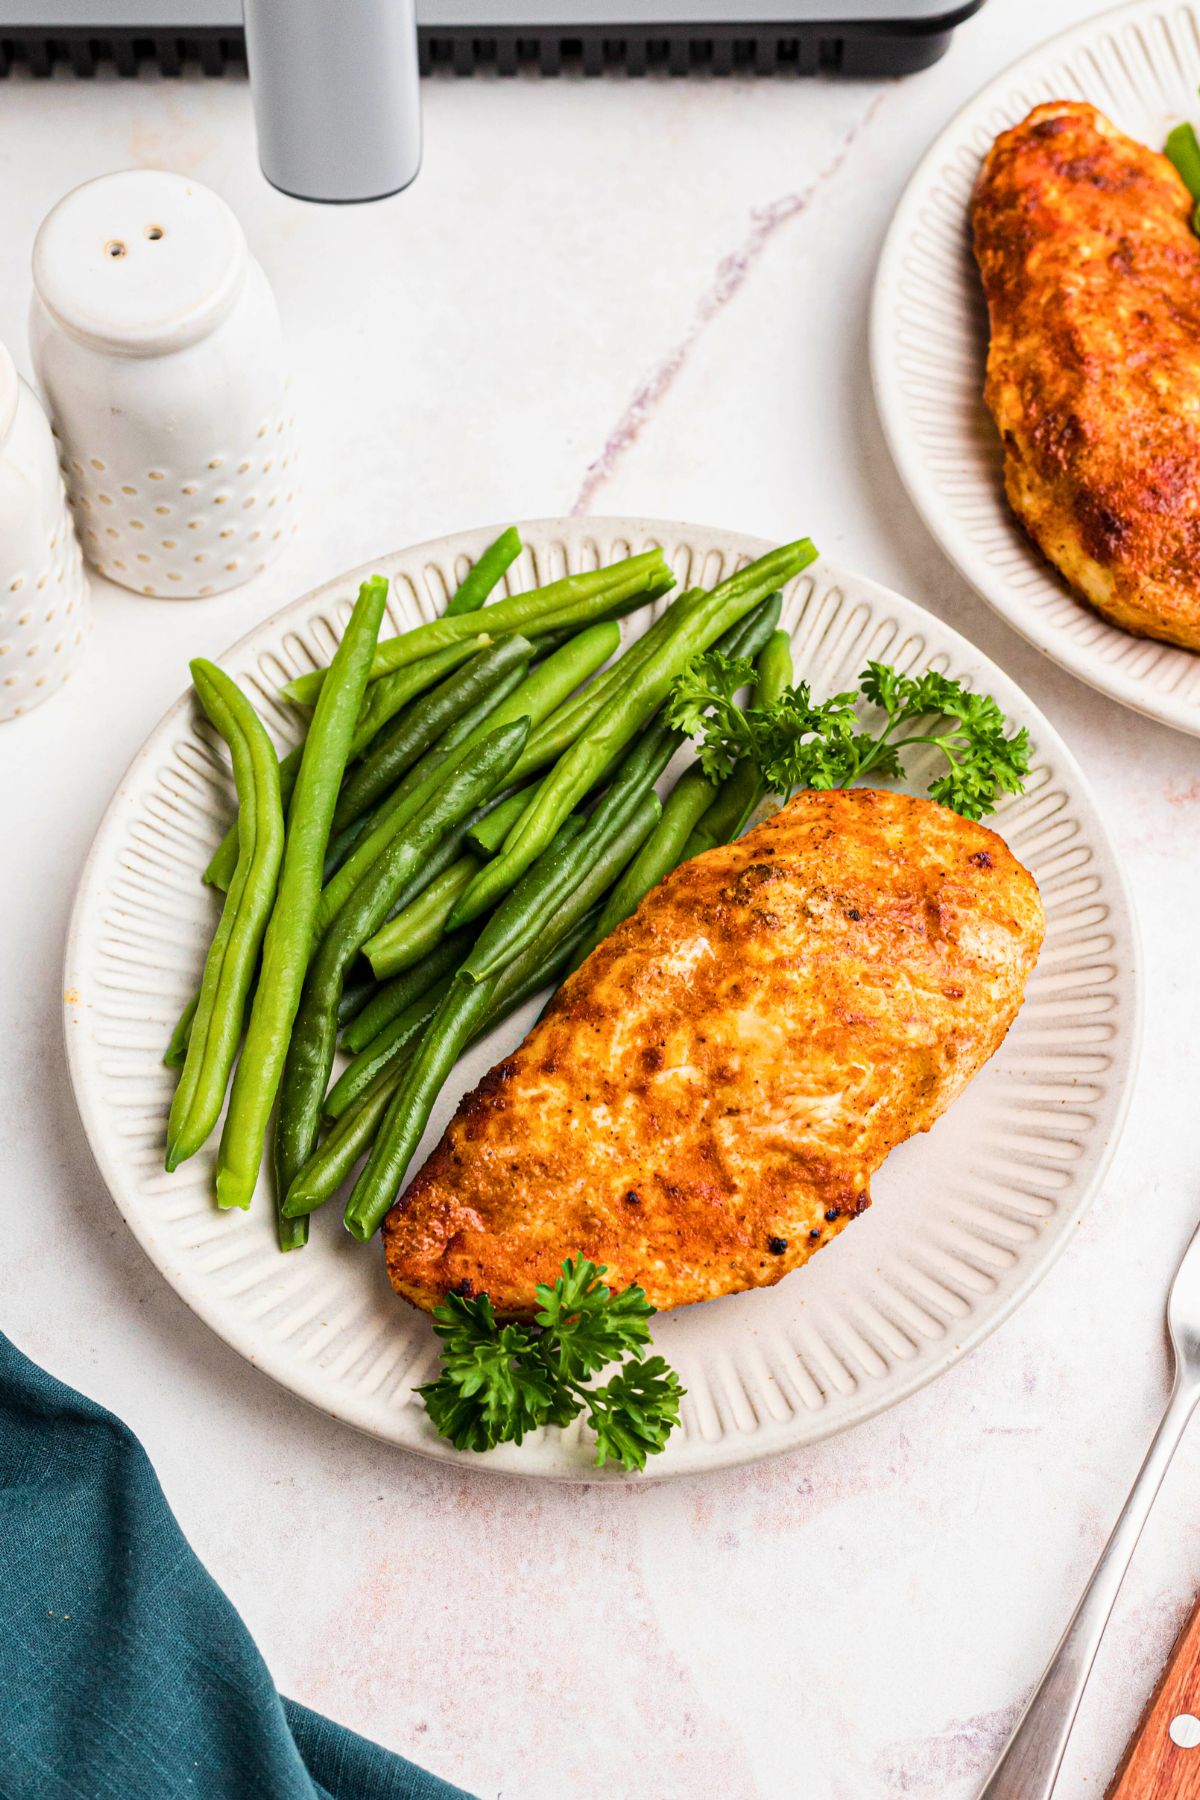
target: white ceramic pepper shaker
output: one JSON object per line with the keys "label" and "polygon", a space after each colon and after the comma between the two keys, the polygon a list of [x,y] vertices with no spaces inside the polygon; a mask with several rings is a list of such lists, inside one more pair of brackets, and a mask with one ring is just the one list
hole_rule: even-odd
{"label": "white ceramic pepper shaker", "polygon": [[60,687],[80,660],[90,626],[87,582],[64,491],[51,429],[34,392],[19,378],[8,350],[0,343],[0,721],[16,717],[38,705]]}
{"label": "white ceramic pepper shaker", "polygon": [[34,363],[61,447],[62,466],[84,553],[101,573],[142,595],[204,596],[230,589],[263,570],[294,529],[295,445],[280,324],[274,297],[233,213],[216,194],[190,179],[163,171],[133,170],[95,179],[67,195],[48,215],[35,240],[30,334]]}

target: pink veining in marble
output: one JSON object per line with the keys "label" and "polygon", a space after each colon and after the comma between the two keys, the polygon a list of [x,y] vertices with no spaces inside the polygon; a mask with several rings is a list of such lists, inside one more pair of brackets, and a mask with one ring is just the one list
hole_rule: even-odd
{"label": "pink veining in marble", "polygon": [[641,385],[610,434],[599,457],[590,464],[571,511],[573,516],[587,514],[597,493],[611,477],[620,461],[640,436],[651,416],[669,391],[705,329],[739,292],[777,231],[806,212],[817,194],[839,173],[853,145],[884,101],[880,93],[845,135],[832,156],[805,188],[777,199],[753,214],[751,228],[742,244],[719,261],[715,279],[700,301],[694,322],[687,333]]}

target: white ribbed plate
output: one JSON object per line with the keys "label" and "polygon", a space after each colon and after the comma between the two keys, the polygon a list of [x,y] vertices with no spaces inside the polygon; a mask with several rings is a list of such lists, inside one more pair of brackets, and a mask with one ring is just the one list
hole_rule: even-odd
{"label": "white ribbed plate", "polygon": [[[877,585],[820,562],[787,592],[783,621],[794,631],[797,667],[820,695],[850,686],[869,657],[917,670],[931,664],[986,687],[1033,734],[1037,762],[1025,796],[1005,806],[997,824],[1042,885],[1049,934],[1024,1009],[1001,1051],[930,1135],[898,1149],[874,1182],[875,1206],[808,1265],[773,1289],[684,1310],[657,1320],[656,1339],[687,1385],[683,1428],[653,1471],[678,1475],[752,1460],[835,1432],[888,1406],[956,1361],[1013,1309],[1065,1243],[1106,1166],[1125,1110],[1139,1030],[1134,936],[1124,883],[1082,773],[1048,723],[1005,675],[946,625]],[[100,828],[81,880],[68,943],[66,1033],[75,1092],[94,1154],[120,1208],[150,1257],[197,1313],[251,1362],[318,1407],[391,1441],[442,1458],[457,1455],[433,1433],[411,1389],[436,1367],[437,1343],[426,1320],[390,1293],[378,1245],[363,1249],[342,1230],[337,1204],[314,1217],[311,1245],[285,1257],[277,1252],[265,1179],[250,1213],[217,1213],[211,1201],[211,1150],[168,1177],[160,1165],[172,1079],[159,1060],[172,1025],[198,977],[216,906],[199,876],[229,816],[231,787],[207,727],[186,695],[166,715],[130,768]],[[522,526],[527,551],[509,574],[510,592],[661,542],[682,585],[710,584],[767,546],[736,534],[644,520],[565,520]],[[329,658],[364,569],[319,589],[257,628],[222,660],[252,695],[282,746],[294,736],[293,719],[272,697],[280,681]],[[480,530],[386,557],[371,565],[392,577],[392,628],[434,615],[491,534]],[[569,1479],[592,1478],[591,1451],[577,1428],[469,1459],[471,1465]],[[435,1118],[427,1149],[461,1093],[519,1040],[536,1010],[532,1004],[462,1065]]]}
{"label": "white ribbed plate", "polygon": [[1099,107],[1124,131],[1158,150],[1179,118],[1200,118],[1200,5],[1138,0],[1064,33],[1017,62],[985,87],[942,132],[916,170],[895,213],[878,267],[872,304],[871,359],[877,406],[897,469],[927,526],[965,578],[1021,634],[1089,685],[1150,717],[1200,735],[1200,655],[1128,635],[1076,600],[1019,527],[1004,498],[1000,440],[983,400],[987,331],[985,302],[969,239],[969,200],[982,159],[997,134],[1024,118],[1034,105],[1053,99],[1083,99]]}

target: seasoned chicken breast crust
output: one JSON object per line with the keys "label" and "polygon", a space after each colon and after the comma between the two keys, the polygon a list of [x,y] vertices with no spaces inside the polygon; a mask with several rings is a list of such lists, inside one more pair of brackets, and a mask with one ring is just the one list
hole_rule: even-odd
{"label": "seasoned chicken breast crust", "polygon": [[615,1289],[637,1281],[660,1310],[772,1283],[802,1264],[868,1205],[870,1177],[897,1143],[929,1128],[1000,1044],[1016,1013],[1043,937],[1044,917],[1035,882],[995,833],[923,798],[860,789],[804,793],[740,840],[697,857],[671,873],[568,980],[523,1043],[466,1096],[438,1146],[385,1221],[386,1266],[396,1291],[423,1309],[435,1307],[449,1290],[489,1294],[498,1316],[529,1316],[537,1282],[552,1282],[564,1258],[579,1253],[607,1265]]}
{"label": "seasoned chicken breast crust", "polygon": [[1126,631],[1200,649],[1200,244],[1190,227],[1192,200],[1168,158],[1125,136],[1091,105],[1061,100],[1036,107],[1020,125],[998,136],[983,164],[972,204],[974,243],[988,305],[990,332],[985,397],[1004,441],[1006,496],[1028,534],[1078,593]]}

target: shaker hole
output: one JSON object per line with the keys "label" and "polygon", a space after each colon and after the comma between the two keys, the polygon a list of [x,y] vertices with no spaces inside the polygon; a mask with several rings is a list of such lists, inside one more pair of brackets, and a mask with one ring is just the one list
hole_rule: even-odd
{"label": "shaker hole", "polygon": [[120,240],[111,240],[105,245],[106,252],[110,257],[116,259],[124,257],[127,252],[125,243]]}
{"label": "shaker hole", "polygon": [[164,232],[162,227],[156,224],[152,224],[145,227],[144,236],[151,241],[157,241],[162,239]]}

